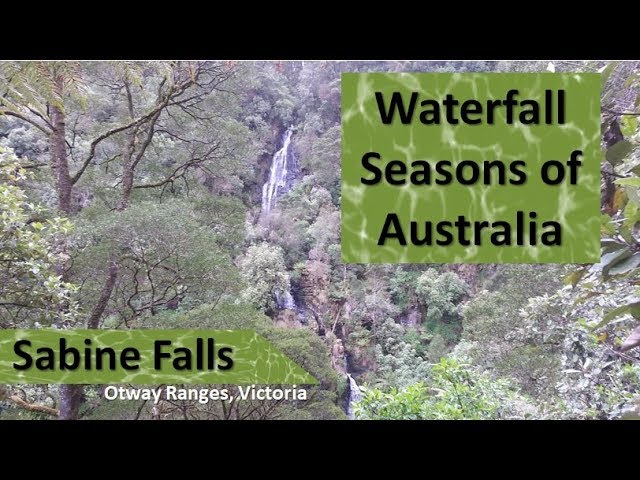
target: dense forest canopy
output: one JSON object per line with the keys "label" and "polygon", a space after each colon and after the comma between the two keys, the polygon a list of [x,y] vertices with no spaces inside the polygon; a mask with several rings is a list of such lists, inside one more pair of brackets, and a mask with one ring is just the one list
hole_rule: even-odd
{"label": "dense forest canopy", "polygon": [[[318,61],[261,62],[2,62],[0,70],[0,328],[110,328],[255,329],[318,379],[321,385],[309,389],[309,400],[202,404],[195,401],[104,401],[100,386],[0,385],[0,418],[245,419],[345,419],[348,411],[363,419],[618,418],[638,416],[640,376],[639,274],[640,256],[637,227],[640,217],[638,137],[638,64],[614,62],[392,62]],[[602,261],[595,265],[345,265],[340,260],[340,73],[364,71],[490,71],[531,72],[548,70],[602,72]],[[361,400],[350,406],[356,384],[362,388]]]}

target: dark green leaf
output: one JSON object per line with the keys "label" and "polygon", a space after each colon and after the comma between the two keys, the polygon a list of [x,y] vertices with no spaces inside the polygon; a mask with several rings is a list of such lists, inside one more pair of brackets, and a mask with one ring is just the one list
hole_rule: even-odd
{"label": "dark green leaf", "polygon": [[640,210],[637,204],[633,201],[629,201],[625,207],[623,212],[624,220],[623,225],[631,229],[640,219]]}
{"label": "dark green leaf", "polygon": [[606,214],[601,214],[601,233],[609,235],[614,235],[616,232],[616,227],[612,220],[610,216]]}
{"label": "dark green leaf", "polygon": [[599,264],[605,276],[609,269],[610,269],[618,263],[624,260],[632,255],[632,252],[628,248],[624,248],[613,252],[602,255],[600,263]]}
{"label": "dark green leaf", "polygon": [[634,301],[634,302],[620,306],[611,310],[604,315],[602,321],[592,328],[592,330],[596,330],[605,326],[616,318],[625,314],[631,314],[635,318],[640,317],[640,301]]}
{"label": "dark green leaf", "polygon": [[569,284],[575,287],[589,269],[585,267],[575,270],[564,276],[563,280],[565,284],[569,285]]}
{"label": "dark green leaf", "polygon": [[640,253],[636,253],[630,257],[618,263],[613,267],[609,269],[608,274],[611,275],[618,275],[627,273],[638,267],[640,264]]}
{"label": "dark green leaf", "polygon": [[633,149],[633,144],[627,140],[622,140],[611,147],[607,150],[606,155],[606,160],[614,166],[619,165],[624,159]]}

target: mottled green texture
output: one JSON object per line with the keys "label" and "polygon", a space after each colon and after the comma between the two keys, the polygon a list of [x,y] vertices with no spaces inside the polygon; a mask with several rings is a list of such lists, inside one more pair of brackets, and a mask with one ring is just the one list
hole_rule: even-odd
{"label": "mottled green texture", "polygon": [[[347,73],[342,76],[342,260],[348,263],[589,263],[599,261],[600,77],[596,74],[480,74]],[[477,99],[485,106],[488,99],[504,99],[508,89],[519,89],[518,100],[535,99],[543,106],[545,89],[558,90],[566,90],[566,123],[562,125],[544,125],[544,111],[540,125],[505,124],[504,108],[497,109],[494,125],[447,124],[441,108],[441,125],[424,125],[419,121],[420,105],[418,101],[413,123],[406,125],[400,123],[397,113],[393,124],[385,125],[381,122],[375,97],[375,91],[384,92],[387,106],[393,91],[403,92],[406,106],[413,90],[420,93],[419,100],[432,99],[441,101],[449,92],[459,100]],[[454,165],[463,160],[501,160],[508,167],[513,160],[524,160],[527,180],[524,185],[486,186],[481,181],[471,186],[460,185],[454,180],[450,185],[394,186],[383,181],[373,186],[361,184],[360,177],[373,178],[361,163],[362,156],[369,151],[379,152],[382,159],[372,163],[383,168],[391,160],[402,160],[411,169],[412,160],[425,160],[432,164],[449,159]],[[512,246],[493,246],[489,240],[490,228],[484,231],[481,246],[461,246],[456,240],[449,246],[413,246],[409,239],[409,221],[418,222],[420,232],[424,232],[426,220],[435,223],[455,220],[463,214],[468,221],[506,221],[512,225]],[[562,227],[562,246],[530,246],[525,232],[525,246],[515,245],[516,213],[537,211],[538,232],[542,232],[542,221],[557,221]],[[566,181],[556,186],[547,185],[540,179],[540,167],[547,160],[557,160],[565,164],[573,150],[583,150],[577,185],[573,186]],[[376,245],[386,217],[390,211],[398,215],[408,241],[406,248],[393,239],[383,246]]]}
{"label": "mottled green texture", "polygon": [[[255,332],[251,330],[106,330],[8,330],[0,330],[0,383],[20,383],[115,384],[119,383],[146,384],[307,384],[318,384],[313,377]],[[30,340],[32,345],[27,351],[35,358],[40,357],[35,351],[41,347],[53,348],[57,357],[60,337],[66,338],[68,347],[74,347],[84,352],[84,339],[91,339],[92,347],[111,347],[118,353],[128,347],[136,347],[140,353],[139,370],[129,371],[122,369],[118,360],[116,370],[85,370],[82,365],[74,371],[47,370],[41,371],[33,367],[22,371],[14,369],[13,363],[24,364],[24,360],[14,354],[14,343],[20,340]],[[232,347],[233,368],[226,370],[196,371],[195,366],[196,341],[197,337],[205,339],[215,338],[215,348]],[[154,370],[154,344],[155,340],[171,340],[172,346],[163,348],[163,352],[173,352],[174,347],[188,347],[193,353],[193,371],[173,370],[172,359],[163,359],[162,370]]]}

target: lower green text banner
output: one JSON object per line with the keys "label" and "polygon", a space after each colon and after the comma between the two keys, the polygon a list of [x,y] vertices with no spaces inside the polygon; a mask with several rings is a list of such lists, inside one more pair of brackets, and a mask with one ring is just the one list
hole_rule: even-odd
{"label": "lower green text banner", "polygon": [[0,330],[0,383],[12,384],[20,383],[50,384],[55,383],[78,384],[113,384],[122,383],[147,384],[317,384],[316,379],[253,330],[77,330],[8,330]]}

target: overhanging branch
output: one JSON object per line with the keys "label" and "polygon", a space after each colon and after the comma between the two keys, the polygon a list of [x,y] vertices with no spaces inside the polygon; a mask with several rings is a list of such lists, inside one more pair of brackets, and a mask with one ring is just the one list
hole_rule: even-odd
{"label": "overhanging branch", "polygon": [[11,110],[0,110],[0,115],[12,116],[22,120],[37,128],[48,136],[52,133],[52,130],[48,129],[44,126],[32,119],[27,116],[15,111]]}

